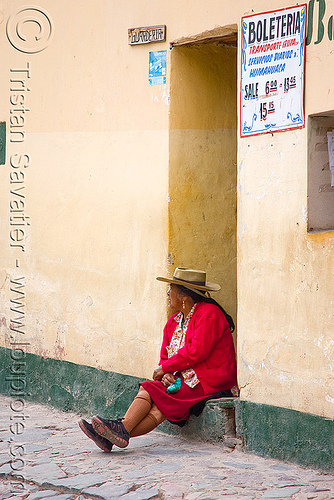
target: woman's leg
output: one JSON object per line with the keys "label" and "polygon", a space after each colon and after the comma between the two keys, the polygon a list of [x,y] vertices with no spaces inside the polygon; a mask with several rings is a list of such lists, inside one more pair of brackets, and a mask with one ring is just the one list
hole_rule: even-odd
{"label": "woman's leg", "polygon": [[152,404],[151,410],[130,432],[130,437],[135,437],[140,436],[146,434],[151,431],[163,422],[166,418],[157,407],[155,404]]}
{"label": "woman's leg", "polygon": [[122,421],[108,420],[98,417],[93,417],[92,422],[93,428],[98,434],[117,446],[123,448],[127,446],[129,442],[129,438],[145,434],[156,428],[159,424],[165,420],[164,416],[157,407],[153,403],[149,394],[143,387],[140,387],[137,395],[134,399],[127,411]]}
{"label": "woman's leg", "polygon": [[151,410],[152,405],[152,401],[150,396],[148,392],[141,386],[137,395],[134,399],[132,403],[125,414],[124,419],[123,417],[122,422],[126,430],[131,434],[131,431],[148,415]]}

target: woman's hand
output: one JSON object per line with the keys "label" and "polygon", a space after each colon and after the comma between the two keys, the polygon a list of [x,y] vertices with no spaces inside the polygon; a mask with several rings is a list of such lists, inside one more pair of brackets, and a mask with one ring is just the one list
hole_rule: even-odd
{"label": "woman's hand", "polygon": [[162,377],[161,381],[163,385],[167,388],[168,387],[172,384],[175,384],[176,382],[176,380],[173,374],[171,373],[167,373]]}
{"label": "woman's hand", "polygon": [[153,380],[156,380],[161,381],[164,375],[164,373],[160,365],[154,370],[153,375]]}
{"label": "woman's hand", "polygon": [[162,383],[166,388],[175,383],[177,381],[172,373],[167,373],[165,374],[162,369],[160,365],[159,367],[158,366],[154,371],[153,376],[153,380],[157,380],[162,382]]}

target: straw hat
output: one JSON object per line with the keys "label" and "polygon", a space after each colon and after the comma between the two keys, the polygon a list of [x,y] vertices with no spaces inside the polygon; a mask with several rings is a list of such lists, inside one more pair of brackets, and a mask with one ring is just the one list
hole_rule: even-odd
{"label": "straw hat", "polygon": [[206,272],[204,271],[184,268],[180,267],[175,269],[174,276],[171,278],[159,277],[155,278],[160,281],[183,286],[189,289],[199,293],[201,295],[205,295],[200,292],[207,292],[218,291],[222,288],[218,284],[212,283],[206,281]]}

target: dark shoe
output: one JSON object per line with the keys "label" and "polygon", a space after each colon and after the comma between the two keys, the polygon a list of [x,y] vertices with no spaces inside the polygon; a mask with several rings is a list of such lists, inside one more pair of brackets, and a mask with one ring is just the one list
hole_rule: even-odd
{"label": "dark shoe", "polygon": [[92,424],[95,432],[112,443],[121,448],[124,448],[128,446],[130,437],[129,433],[126,430],[121,420],[109,420],[96,416],[92,420]]}
{"label": "dark shoe", "polygon": [[93,427],[93,426],[83,419],[82,418],[79,422],[79,426],[82,431],[91,439],[92,439],[99,448],[106,452],[111,452],[113,445],[112,443],[103,437],[96,433]]}

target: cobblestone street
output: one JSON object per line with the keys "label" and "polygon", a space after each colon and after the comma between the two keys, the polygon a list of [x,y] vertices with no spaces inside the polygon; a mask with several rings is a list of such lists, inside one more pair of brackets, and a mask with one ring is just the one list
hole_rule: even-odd
{"label": "cobblestone street", "polygon": [[[0,500],[15,498],[31,500],[47,499],[68,500],[99,499],[144,500],[153,499],[176,500],[180,499],[193,500],[237,499],[248,500],[262,499],[325,500],[334,498],[334,476],[271,459],[266,459],[243,453],[241,449],[230,450],[226,447],[200,442],[188,441],[156,431],[146,436],[132,439],[128,448],[122,450],[116,448],[109,455],[103,452],[81,432],[78,426],[79,416],[32,403],[27,403],[24,412],[25,420],[10,408],[10,398],[0,396],[1,408]],[[25,479],[14,480],[10,475],[14,470]],[[20,424],[10,430],[10,424],[25,422],[25,428]]]}

